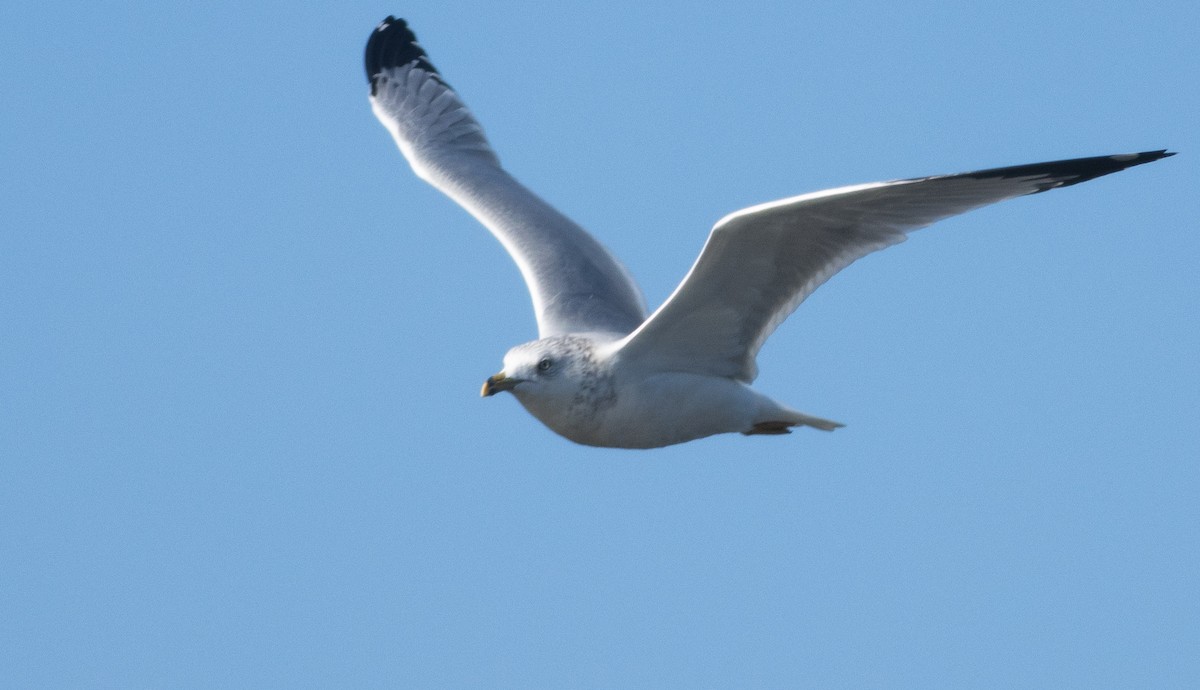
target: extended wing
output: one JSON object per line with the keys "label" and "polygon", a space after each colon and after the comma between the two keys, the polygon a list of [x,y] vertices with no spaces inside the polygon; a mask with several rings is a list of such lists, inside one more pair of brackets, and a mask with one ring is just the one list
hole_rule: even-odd
{"label": "extended wing", "polygon": [[428,60],[427,56],[404,21],[389,17],[376,28],[366,46],[365,63],[374,114],[391,133],[416,174],[456,201],[486,226],[504,246],[519,267],[531,294],[541,337],[574,332],[605,332],[626,335],[642,323],[646,315],[642,295],[623,267],[589,234],[520,184],[502,168],[477,121]]}
{"label": "extended wing", "polygon": [[728,377],[749,382],[757,376],[755,358],[764,341],[801,302],[830,277],[860,257],[905,240],[905,234],[935,221],[1010,198],[1075,184],[1174,154],[1163,151],[1078,159],[994,169],[968,173],[866,184],[827,190],[748,208],[731,214],[717,223],[692,269],[668,300],[622,344],[622,357],[641,361],[654,369],[685,371]]}

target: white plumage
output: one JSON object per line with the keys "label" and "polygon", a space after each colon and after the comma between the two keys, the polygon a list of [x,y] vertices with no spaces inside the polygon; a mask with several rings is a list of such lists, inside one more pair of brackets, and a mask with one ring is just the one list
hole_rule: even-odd
{"label": "white plumage", "polygon": [[801,425],[830,430],[842,425],[797,412],[749,388],[757,373],[755,358],[766,338],[817,287],[858,258],[905,240],[906,234],[936,221],[1006,199],[1071,185],[1174,154],[1159,150],[992,169],[969,173],[856,185],[807,194],[744,209],[719,220],[689,274],[662,306],[647,318],[642,294],[622,265],[588,233],[525,188],[503,169],[476,119],[436,71],[404,21],[390,17],[378,26],[367,43],[365,59],[373,109],[417,174],[463,206],[497,237],[517,264],[531,293],[540,339],[514,348],[504,357],[504,370],[484,383],[484,396],[509,389],[533,415],[559,434],[587,445],[640,448],[670,445],[718,433],[779,434]]}

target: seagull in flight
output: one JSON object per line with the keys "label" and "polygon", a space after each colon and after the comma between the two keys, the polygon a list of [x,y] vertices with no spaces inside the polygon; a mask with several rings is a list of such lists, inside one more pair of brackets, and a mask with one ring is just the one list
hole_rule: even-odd
{"label": "seagull in flight", "polygon": [[946,218],[1007,199],[1068,186],[1173,155],[1165,150],[1093,157],[849,186],[805,194],[739,210],[718,221],[691,270],[660,308],[648,315],[641,292],[623,266],[595,238],[522,185],[503,168],[477,120],[434,67],[404,20],[388,17],[371,33],[364,52],[371,107],[417,175],[457,202],[491,231],[515,261],[531,294],[540,337],[506,352],[502,370],[483,383],[483,397],[507,391],[548,428],[572,441],[596,447],[657,448],[723,433],[778,435],[803,426],[829,431],[842,424],[799,412],[754,390],[756,356],[767,337],[822,283],[857,259],[905,240],[906,234]]}

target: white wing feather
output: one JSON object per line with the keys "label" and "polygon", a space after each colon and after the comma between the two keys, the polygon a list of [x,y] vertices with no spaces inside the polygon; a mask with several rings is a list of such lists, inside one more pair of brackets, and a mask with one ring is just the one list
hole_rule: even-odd
{"label": "white wing feather", "polygon": [[404,22],[390,17],[378,26],[367,43],[365,60],[374,113],[391,134],[416,174],[463,206],[495,235],[517,264],[530,291],[541,337],[568,333],[599,332],[626,335],[645,320],[644,298],[626,271],[600,243],[509,175],[501,166],[477,121],[452,89],[441,78]]}
{"label": "white wing feather", "polygon": [[1173,154],[1156,151],[1001,168],[970,173],[850,186],[808,194],[748,208],[729,215],[717,223],[694,266],[669,299],[621,344],[621,357],[656,370],[685,371],[752,381],[757,373],[755,358],[767,336],[820,285],[858,258],[905,240],[906,234],[944,218],[1010,198],[1074,184]]}

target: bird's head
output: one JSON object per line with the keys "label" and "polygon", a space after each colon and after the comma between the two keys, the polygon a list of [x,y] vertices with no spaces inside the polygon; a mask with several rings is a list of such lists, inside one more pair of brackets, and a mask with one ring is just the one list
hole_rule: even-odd
{"label": "bird's head", "polygon": [[594,342],[582,336],[554,336],[513,347],[505,356],[502,371],[488,378],[483,385],[480,395],[487,397],[503,391],[512,391],[524,405],[569,405],[601,376]]}

